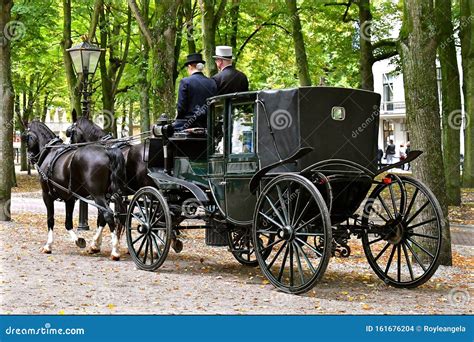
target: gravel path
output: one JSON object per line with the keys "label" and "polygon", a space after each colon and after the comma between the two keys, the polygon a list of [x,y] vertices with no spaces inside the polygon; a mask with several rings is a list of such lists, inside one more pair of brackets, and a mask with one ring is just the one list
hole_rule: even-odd
{"label": "gravel path", "polygon": [[[17,214],[13,213],[14,222],[0,225],[0,314],[218,314],[472,314],[472,277],[473,247],[453,246],[456,254],[454,267],[441,267],[429,282],[415,290],[396,289],[384,285],[374,274],[362,254],[354,247],[354,255],[347,259],[332,258],[322,281],[310,292],[301,296],[288,295],[278,291],[263,278],[259,269],[240,266],[225,248],[208,247],[204,244],[203,231],[185,232],[184,251],[178,255],[171,250],[167,260],[157,272],[146,272],[137,270],[127,254],[120,262],[110,261],[110,233],[105,234],[102,254],[91,256],[71,243],[62,223],[63,219],[58,218],[52,255],[48,255],[38,252],[46,238],[46,227],[44,215],[34,214]],[[94,231],[80,233],[90,243]]]}

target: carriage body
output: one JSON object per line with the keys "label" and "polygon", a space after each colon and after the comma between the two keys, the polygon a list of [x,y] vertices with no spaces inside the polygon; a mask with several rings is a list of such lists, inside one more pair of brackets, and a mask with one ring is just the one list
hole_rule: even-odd
{"label": "carriage body", "polygon": [[[190,217],[205,220],[197,227],[206,228],[206,244],[218,246],[227,245],[240,263],[259,267],[272,283],[285,292],[300,293],[307,291],[322,277],[330,257],[343,245],[342,257],[351,254],[347,242],[351,234],[361,238],[369,263],[380,278],[391,285],[403,287],[417,286],[429,279],[436,269],[441,242],[442,212],[434,196],[421,183],[389,173],[381,182],[374,178],[391,166],[378,170],[377,160],[380,95],[370,91],[330,87],[301,87],[297,88],[237,93],[213,97],[208,100],[208,131],[172,132],[165,121],[154,127],[155,138],[150,138],[145,145],[145,157],[150,175],[159,191],[143,188],[132,199],[127,221],[130,235],[135,218],[138,234],[151,235],[148,245],[160,247],[155,238],[163,241],[164,248],[150,265],[140,257],[141,249],[134,249],[133,244],[140,239],[127,236],[132,255],[139,268],[153,270],[163,263],[171,243],[177,239],[182,221]],[[418,277],[408,260],[407,247],[413,252],[415,235],[426,238],[426,234],[413,233],[413,228],[432,223],[436,224],[438,235],[429,267],[417,258],[422,270]],[[143,218],[144,212],[157,204],[163,214],[149,214],[153,219],[159,215],[163,228],[153,228],[155,223]],[[433,218],[409,226],[426,206],[432,208]],[[409,280],[401,279],[402,243],[408,265]],[[395,251],[398,253],[398,273],[392,276],[389,271]],[[424,194],[428,203],[418,208],[417,193]],[[318,262],[317,266],[311,263],[306,253],[313,253]],[[356,213],[372,188],[371,193],[363,206],[362,216]],[[300,283],[295,283],[294,268],[298,268]],[[406,163],[422,154],[412,152]],[[384,273],[379,263],[387,259],[387,265]],[[386,211],[382,214],[374,209],[377,205]],[[384,253],[393,245],[389,259]],[[387,206],[388,197],[393,207]],[[381,247],[373,251],[380,241]]]}

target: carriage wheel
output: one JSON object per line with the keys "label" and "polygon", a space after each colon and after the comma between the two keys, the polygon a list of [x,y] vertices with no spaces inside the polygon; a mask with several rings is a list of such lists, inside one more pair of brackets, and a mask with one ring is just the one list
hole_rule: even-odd
{"label": "carriage wheel", "polygon": [[261,241],[255,248],[258,262],[264,274],[273,285],[284,292],[298,294],[310,290],[323,275],[327,267],[331,254],[332,233],[328,209],[321,195],[317,189],[308,179],[296,174],[287,174],[276,177],[264,188],[258,199],[254,214],[252,233],[254,241]]}
{"label": "carriage wheel", "polygon": [[172,229],[170,212],[166,201],[162,194],[153,187],[142,187],[134,196],[129,206],[126,223],[127,241],[128,248],[133,259],[138,268],[149,271],[153,271],[160,267],[166,258],[169,250],[172,234]]}
{"label": "carriage wheel", "polygon": [[[250,227],[246,227],[242,228],[235,228],[229,231],[228,235],[229,247],[233,255],[237,261],[243,265],[247,266],[254,267],[258,266],[252,236],[252,232]],[[270,251],[270,249],[266,254],[267,257]],[[263,243],[261,239],[259,243]]]}
{"label": "carriage wheel", "polygon": [[438,267],[442,240],[441,236],[444,223],[444,218],[441,207],[432,192],[422,183],[410,177],[399,177],[400,183],[382,184],[375,188],[365,204],[362,222],[363,226],[368,227],[362,236],[363,247],[367,258],[370,265],[380,279],[386,283],[395,287],[411,288],[419,286],[429,280]]}

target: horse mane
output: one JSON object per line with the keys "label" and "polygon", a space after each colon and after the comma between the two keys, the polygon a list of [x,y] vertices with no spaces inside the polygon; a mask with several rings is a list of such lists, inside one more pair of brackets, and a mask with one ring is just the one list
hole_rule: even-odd
{"label": "horse mane", "polygon": [[91,141],[95,141],[98,140],[106,135],[106,134],[99,126],[89,119],[85,117],[81,116],[83,117],[78,118],[75,125],[79,126],[83,133],[87,138],[87,140]]}
{"label": "horse mane", "polygon": [[34,120],[29,123],[29,129],[35,132],[35,134],[39,135],[39,138],[45,140],[43,141],[48,141],[56,137],[56,135],[47,125],[42,122],[38,120]]}

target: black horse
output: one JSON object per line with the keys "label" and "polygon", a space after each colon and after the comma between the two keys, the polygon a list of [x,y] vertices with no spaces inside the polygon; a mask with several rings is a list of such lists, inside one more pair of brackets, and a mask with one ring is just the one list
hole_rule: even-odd
{"label": "black horse", "polygon": [[[120,149],[108,148],[98,145],[92,145],[77,147],[62,144],[62,140],[57,137],[44,123],[37,121],[32,121],[29,125],[25,136],[30,160],[36,167],[40,176],[40,181],[43,193],[43,199],[47,209],[48,241],[42,249],[43,253],[51,253],[51,248],[53,241],[54,213],[54,201],[58,199],[65,201],[66,211],[66,217],[65,226],[73,240],[79,247],[84,248],[86,244],[84,239],[77,237],[73,230],[73,210],[76,199],[73,193],[83,197],[91,197],[98,206],[103,221],[103,227],[107,223],[112,234],[112,247],[111,258],[118,261],[120,257],[119,244],[119,238],[121,231],[121,223],[116,224],[115,217],[109,205],[110,200],[114,201],[116,210],[123,214],[125,208],[119,195],[123,190],[123,181],[125,177],[125,161]],[[96,246],[101,234],[97,234],[92,243],[92,247]]]}

